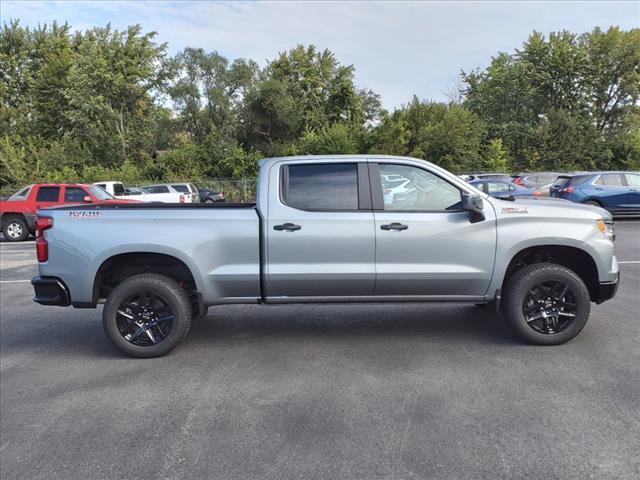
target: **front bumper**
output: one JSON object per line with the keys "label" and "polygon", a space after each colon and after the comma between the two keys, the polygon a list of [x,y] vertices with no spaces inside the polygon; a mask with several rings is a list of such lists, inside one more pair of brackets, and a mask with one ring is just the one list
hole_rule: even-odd
{"label": "front bumper", "polygon": [[32,279],[31,282],[34,288],[35,295],[33,301],[42,305],[67,306],[71,304],[70,295],[68,289],[62,280],[56,277],[48,276],[37,276]]}
{"label": "front bumper", "polygon": [[619,272],[618,272],[614,281],[610,282],[603,282],[599,283],[599,286],[597,296],[595,299],[595,303],[599,304],[611,299],[616,295],[619,284]]}

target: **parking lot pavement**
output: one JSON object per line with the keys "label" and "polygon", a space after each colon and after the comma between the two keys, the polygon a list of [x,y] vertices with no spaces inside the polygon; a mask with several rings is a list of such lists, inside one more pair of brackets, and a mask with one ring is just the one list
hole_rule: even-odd
{"label": "parking lot pavement", "polygon": [[[169,357],[137,361],[123,356],[112,347],[101,330],[100,311],[36,306],[31,300],[31,285],[22,282],[35,273],[32,244],[0,244],[0,477],[4,479],[202,478],[319,479],[434,478],[637,479],[640,467],[640,315],[640,263],[622,263],[621,287],[615,300],[593,307],[592,316],[584,331],[567,345],[543,348],[519,344],[497,315],[470,306],[450,305],[234,306],[212,309],[207,319],[196,321],[187,340]],[[624,262],[640,261],[640,222],[617,222],[617,257]]]}

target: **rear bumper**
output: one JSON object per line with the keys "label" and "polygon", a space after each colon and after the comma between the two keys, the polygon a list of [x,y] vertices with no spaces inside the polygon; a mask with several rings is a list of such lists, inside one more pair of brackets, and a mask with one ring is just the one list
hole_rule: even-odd
{"label": "rear bumper", "polygon": [[619,273],[618,273],[615,280],[611,282],[603,282],[599,283],[598,295],[595,299],[595,303],[599,304],[611,299],[616,295],[619,283]]}
{"label": "rear bumper", "polygon": [[70,295],[68,289],[62,280],[56,277],[38,276],[31,279],[35,294],[33,301],[42,305],[67,306],[71,304]]}

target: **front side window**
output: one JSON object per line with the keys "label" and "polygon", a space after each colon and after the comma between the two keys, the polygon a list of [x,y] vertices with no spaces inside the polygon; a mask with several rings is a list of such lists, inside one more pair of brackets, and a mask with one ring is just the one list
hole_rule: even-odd
{"label": "front side window", "polygon": [[[384,210],[444,211],[459,208],[461,200],[461,190],[436,175],[420,168],[406,165],[379,164],[380,182],[383,190]],[[384,178],[391,175],[397,175],[403,179],[402,184],[396,187],[386,188]]]}
{"label": "front side window", "polygon": [[608,174],[600,176],[600,180],[603,182],[602,183],[598,182],[599,184],[607,186],[622,186],[623,184],[622,176],[619,174]]}
{"label": "front side window", "polygon": [[628,174],[627,172],[626,176],[627,182],[629,186],[640,187],[640,175],[636,174]]}
{"label": "front side window", "polygon": [[289,165],[285,180],[283,199],[288,206],[302,210],[358,210],[358,176],[356,163],[336,164],[322,164]]}
{"label": "front side window", "polygon": [[64,202],[83,202],[84,198],[87,194],[83,188],[77,187],[65,187]]}
{"label": "front side window", "polygon": [[60,187],[40,187],[37,194],[36,201],[43,202],[58,202]]}

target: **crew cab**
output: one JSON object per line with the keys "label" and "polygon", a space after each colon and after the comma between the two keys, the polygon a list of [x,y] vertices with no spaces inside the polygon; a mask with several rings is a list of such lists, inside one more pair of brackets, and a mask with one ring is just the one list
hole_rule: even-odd
{"label": "crew cab", "polygon": [[0,201],[0,216],[1,228],[6,240],[13,242],[26,240],[30,234],[35,233],[35,215],[37,209],[58,205],[83,203],[92,204],[133,203],[133,200],[116,199],[104,191],[92,185],[80,184],[34,184],[21,189],[4,201]]}
{"label": "crew cab", "polygon": [[[256,204],[154,204],[73,206],[38,210],[38,246],[39,276],[32,280],[36,303],[91,309],[104,302],[103,325],[108,336],[121,351],[138,358],[167,354],[186,337],[193,316],[204,315],[209,307],[227,304],[266,304],[336,302],[465,302],[500,309],[519,336],[531,343],[548,346],[563,343],[578,335],[587,322],[591,302],[600,303],[615,296],[619,277],[611,215],[601,208],[548,199],[495,199],[432,163],[405,157],[348,155],[273,158],[261,161]],[[411,182],[403,195],[383,195],[383,184],[396,175]]]}

